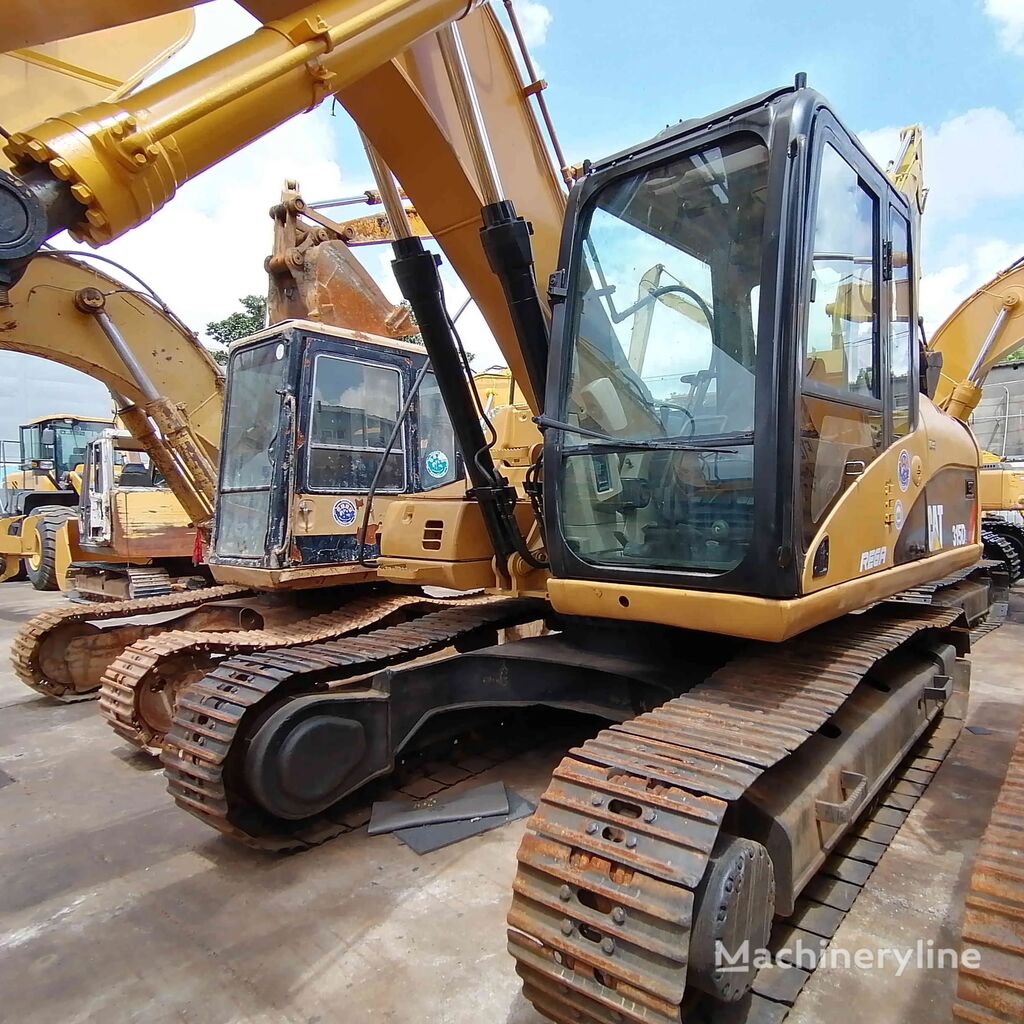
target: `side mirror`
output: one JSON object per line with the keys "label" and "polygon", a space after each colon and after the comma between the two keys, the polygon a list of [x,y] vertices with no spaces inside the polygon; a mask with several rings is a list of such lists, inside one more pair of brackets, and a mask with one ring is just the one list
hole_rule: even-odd
{"label": "side mirror", "polygon": [[44,446],[54,446],[56,439],[56,434],[54,428],[50,427],[42,429],[40,436],[40,444]]}

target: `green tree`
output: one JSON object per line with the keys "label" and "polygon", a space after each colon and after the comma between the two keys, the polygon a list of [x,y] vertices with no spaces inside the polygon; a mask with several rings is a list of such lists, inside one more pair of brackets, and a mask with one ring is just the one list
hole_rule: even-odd
{"label": "green tree", "polygon": [[226,348],[210,350],[216,362],[223,364],[227,361],[226,346],[239,339],[246,337],[263,329],[267,322],[267,302],[264,296],[252,294],[240,298],[239,302],[243,311],[237,311],[221,320],[208,323],[206,327],[206,334],[214,342]]}

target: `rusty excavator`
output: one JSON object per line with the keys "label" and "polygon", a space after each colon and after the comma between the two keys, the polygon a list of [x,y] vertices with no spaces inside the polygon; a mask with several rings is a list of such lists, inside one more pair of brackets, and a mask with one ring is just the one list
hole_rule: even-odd
{"label": "rusty excavator", "polygon": [[[941,352],[950,393],[938,394],[938,358],[916,340],[919,195],[889,178],[806,79],[671,127],[602,161],[567,166],[509,2],[518,58],[490,5],[466,0],[327,0],[304,7],[250,0],[264,26],[244,40],[146,89],[14,132],[6,147],[15,167],[0,180],[2,277],[13,299],[42,241],[65,228],[98,246],[148,217],[189,177],[295,113],[333,95],[364,133],[393,242],[395,276],[414,316],[470,485],[395,494],[382,513],[372,561],[377,585],[407,604],[398,623],[348,600],[349,630],[325,643],[226,654],[177,693],[162,755],[171,793],[184,810],[255,848],[301,848],[340,831],[338,810],[450,713],[537,704],[587,712],[609,723],[565,756],[527,827],[513,884],[508,943],[528,1000],[551,1021],[781,1020],[804,979],[755,969],[723,972],[715,952],[833,931],[958,734],[966,708],[972,631],[986,622],[995,567],[982,561],[979,450],[967,423],[986,370],[1018,336],[1022,311],[1015,306],[990,344],[974,333]],[[296,391],[294,367],[311,368],[328,332],[311,322],[273,327],[232,352],[211,556],[237,581],[290,572],[284,500],[302,501],[318,471],[333,486],[353,459],[334,437],[340,400]],[[431,252],[409,219],[395,178],[486,318],[539,429],[518,487],[496,454],[502,429],[483,414]],[[15,19],[28,40],[141,16],[150,4],[119,11],[35,2]],[[403,415],[369,426],[380,444],[368,493],[415,444]],[[409,588],[485,589],[484,599],[433,607]],[[244,390],[247,430],[260,409],[256,444],[233,419],[232,396]],[[991,981],[980,977],[972,996],[993,1006]],[[523,639],[508,631],[541,620],[547,631]]]}

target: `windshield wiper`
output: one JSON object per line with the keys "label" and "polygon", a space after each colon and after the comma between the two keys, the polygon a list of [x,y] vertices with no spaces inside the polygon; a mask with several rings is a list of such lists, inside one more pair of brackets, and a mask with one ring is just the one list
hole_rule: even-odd
{"label": "windshield wiper", "polygon": [[[586,437],[595,439],[596,443],[578,446],[572,448],[598,453],[613,452],[627,449],[644,450],[685,450],[706,452],[736,454],[736,448],[727,448],[716,445],[694,443],[690,440],[669,435],[647,439],[635,439],[621,438],[579,426],[566,423],[544,416],[538,416],[533,420],[541,430],[552,429],[566,433],[574,433]],[[742,443],[753,439],[751,434],[739,436],[736,440]]]}

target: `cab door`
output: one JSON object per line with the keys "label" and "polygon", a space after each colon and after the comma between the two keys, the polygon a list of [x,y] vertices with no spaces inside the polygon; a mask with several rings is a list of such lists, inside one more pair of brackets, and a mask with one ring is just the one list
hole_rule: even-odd
{"label": "cab door", "polygon": [[889,183],[827,112],[821,112],[815,124],[812,169],[815,202],[809,212],[804,267],[804,322],[800,372],[801,395],[798,449],[803,546],[816,561],[815,577],[828,571],[827,549],[814,542],[829,515],[845,493],[880,456],[889,442],[885,411],[886,385],[882,382],[886,363],[880,295],[883,233],[880,213],[887,208]]}
{"label": "cab door", "polygon": [[110,507],[110,498],[113,481],[113,444],[111,439],[100,437],[90,442],[86,448],[85,463],[82,481],[83,493],[79,512],[82,541],[87,544],[103,546],[110,545],[112,538],[112,525]]}

